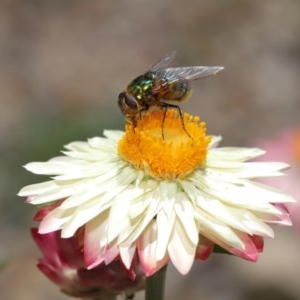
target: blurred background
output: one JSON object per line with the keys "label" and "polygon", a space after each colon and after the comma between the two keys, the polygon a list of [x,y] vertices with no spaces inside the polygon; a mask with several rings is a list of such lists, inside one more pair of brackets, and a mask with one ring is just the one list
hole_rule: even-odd
{"label": "blurred background", "polygon": [[[262,1],[248,0],[208,1],[151,0],[97,1],[63,0],[1,0],[0,5],[0,193],[0,280],[1,300],[68,299],[34,267],[40,254],[30,238],[29,229],[33,224],[34,209],[16,195],[21,187],[45,179],[28,173],[21,166],[28,162],[46,160],[58,154],[64,144],[102,134],[103,129],[123,129],[124,119],[117,106],[117,96],[134,77],[143,73],[156,61],[170,51],[177,50],[174,66],[203,65],[223,65],[226,69],[216,76],[206,78],[193,83],[194,92],[190,101],[182,106],[183,110],[200,116],[206,121],[209,134],[223,135],[223,145],[252,146],[258,141],[274,136],[281,130],[300,127],[300,2],[296,0],[268,0]],[[214,255],[208,262],[196,263],[189,275],[183,277],[170,266],[168,277],[166,299],[208,299],[212,300],[259,299],[300,299],[299,271],[300,267],[300,229],[282,228],[277,227],[275,240],[266,240],[265,250],[257,263],[250,263],[234,257]],[[142,295],[137,295],[136,299],[142,299]]]}

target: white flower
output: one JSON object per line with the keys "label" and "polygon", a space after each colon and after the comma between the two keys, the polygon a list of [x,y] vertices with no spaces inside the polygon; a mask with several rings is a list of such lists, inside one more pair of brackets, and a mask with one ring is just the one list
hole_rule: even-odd
{"label": "white flower", "polygon": [[257,260],[258,253],[262,251],[264,237],[273,237],[273,231],[267,223],[290,225],[290,219],[284,203],[293,202],[292,197],[280,191],[253,181],[257,178],[278,176],[288,167],[285,163],[246,162],[263,154],[262,150],[255,148],[217,148],[220,137],[206,137],[205,132],[205,125],[196,118],[185,115],[184,120],[185,127],[192,139],[182,129],[181,120],[169,109],[164,125],[164,140],[161,136],[161,112],[148,113],[142,120],[138,120],[137,128],[127,125],[126,133],[119,131],[104,131],[104,138],[98,137],[92,138],[85,142],[73,142],[65,147],[64,156],[54,158],[46,162],[32,162],[24,167],[32,173],[53,176],[51,180],[23,188],[18,195],[28,197],[28,202],[37,205],[47,205],[52,209],[42,220],[39,227],[39,233],[47,233],[60,230],[63,238],[73,237],[79,229],[84,229],[84,253],[86,266],[91,269],[103,262],[107,264],[120,255],[125,266],[129,269],[135,254],[139,257],[144,273],[148,276],[154,273],[170,260],[183,275],[189,271],[195,259],[206,259],[216,244],[231,253],[252,261]]}

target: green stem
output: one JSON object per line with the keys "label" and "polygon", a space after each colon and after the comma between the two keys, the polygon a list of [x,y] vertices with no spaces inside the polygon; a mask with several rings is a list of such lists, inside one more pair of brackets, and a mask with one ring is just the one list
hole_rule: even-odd
{"label": "green stem", "polygon": [[146,300],[163,300],[164,296],[164,292],[165,282],[166,275],[167,265],[161,269],[153,275],[147,278],[146,281]]}

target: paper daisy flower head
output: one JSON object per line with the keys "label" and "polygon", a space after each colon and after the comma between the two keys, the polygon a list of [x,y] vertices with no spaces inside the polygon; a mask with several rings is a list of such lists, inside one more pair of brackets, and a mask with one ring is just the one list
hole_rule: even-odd
{"label": "paper daisy flower head", "polygon": [[28,203],[48,207],[47,213],[40,217],[39,234],[46,234],[60,230],[62,239],[73,237],[79,230],[84,232],[82,238],[85,265],[90,269],[94,268],[103,263],[108,264],[118,257],[129,270],[133,260],[137,257],[145,275],[149,277],[170,261],[183,275],[189,271],[195,259],[205,260],[217,248],[251,261],[256,261],[263,247],[263,237],[273,237],[273,230],[268,224],[291,225],[290,219],[285,204],[293,201],[292,197],[285,193],[255,181],[256,178],[280,176],[287,165],[283,163],[247,162],[256,157],[262,155],[265,151],[255,148],[217,148],[220,137],[206,135],[205,124],[197,117],[185,114],[182,121],[176,110],[168,109],[164,122],[164,139],[162,135],[162,120],[164,112],[159,109],[153,112],[148,111],[141,119],[137,117],[136,124],[128,124],[125,131],[104,131],[104,137],[94,137],[85,142],[75,142],[68,144],[63,152],[64,156],[54,158],[46,162],[31,162],[24,167],[33,173],[52,176],[49,181],[24,187],[20,192],[19,196],[27,196]]}
{"label": "paper daisy flower head", "polygon": [[59,231],[52,232],[47,234],[39,234],[36,228],[32,228],[31,232],[34,240],[42,252],[43,256],[39,261],[37,266],[51,281],[60,287],[61,291],[70,296],[77,297],[83,299],[115,299],[116,295],[123,294],[128,300],[132,294],[137,291],[143,289],[144,285],[144,277],[139,269],[136,258],[130,270],[126,270],[121,261],[117,259],[107,266],[104,263],[92,269],[87,269],[85,266],[81,247],[77,244],[78,240],[76,235],[70,238],[61,238]]}

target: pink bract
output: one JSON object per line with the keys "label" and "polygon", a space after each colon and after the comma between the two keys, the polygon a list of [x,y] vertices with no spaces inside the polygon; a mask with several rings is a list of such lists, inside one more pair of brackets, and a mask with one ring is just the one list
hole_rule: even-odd
{"label": "pink bract", "polygon": [[104,297],[112,294],[116,295],[122,293],[130,294],[143,288],[144,282],[136,259],[133,263],[131,268],[127,270],[119,259],[115,260],[108,265],[102,264],[92,269],[86,269],[84,262],[83,252],[77,241],[77,236],[70,238],[61,238],[59,231],[46,234],[39,234],[37,228],[32,228],[31,233],[36,243],[44,255],[39,261],[37,266],[49,279],[60,287],[62,291],[70,296],[84,298]]}

